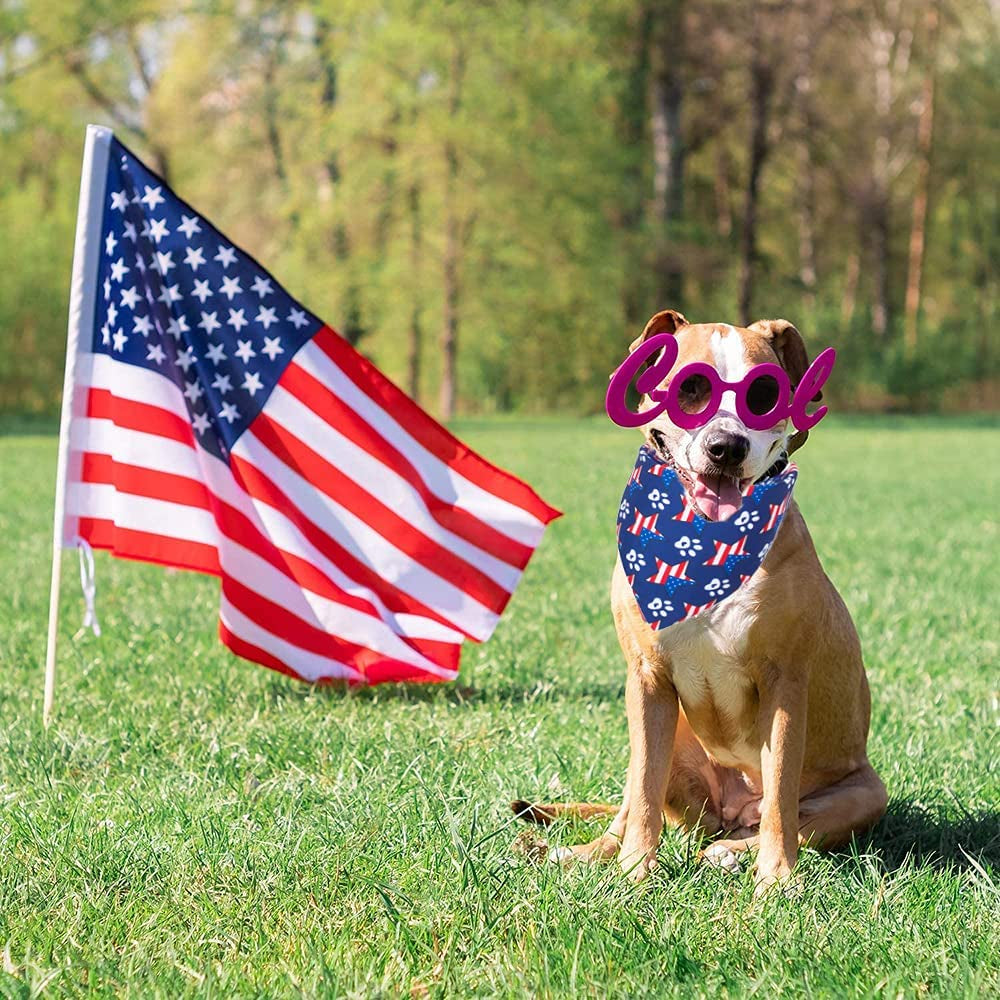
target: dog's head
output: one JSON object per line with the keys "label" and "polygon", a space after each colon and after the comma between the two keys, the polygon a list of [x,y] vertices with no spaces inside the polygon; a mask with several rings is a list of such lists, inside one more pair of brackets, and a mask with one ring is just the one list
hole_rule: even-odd
{"label": "dog's head", "polygon": [[[751,429],[738,417],[734,390],[726,388],[717,412],[707,423],[692,430],[680,429],[664,411],[642,427],[649,444],[677,467],[692,499],[706,516],[715,520],[731,517],[742,503],[742,490],[765,474],[778,460],[804,444],[808,432],[798,432],[787,418],[766,430]],[[716,323],[691,324],[675,310],[665,310],[653,316],[640,336],[630,346],[630,353],[655,334],[673,333],[678,347],[677,360],[657,389],[666,389],[680,369],[693,362],[708,364],[728,383],[739,383],[751,368],[761,363],[776,363],[786,370],[793,392],[809,365],[802,338],[794,326],[786,320],[760,320],[745,328]],[[682,409],[692,414],[705,407],[710,388],[704,374],[686,377],[676,393]],[[768,398],[753,399],[753,392],[767,394],[766,383],[754,383],[747,402],[759,413],[769,410]],[[645,395],[638,409],[649,409],[655,404]]]}

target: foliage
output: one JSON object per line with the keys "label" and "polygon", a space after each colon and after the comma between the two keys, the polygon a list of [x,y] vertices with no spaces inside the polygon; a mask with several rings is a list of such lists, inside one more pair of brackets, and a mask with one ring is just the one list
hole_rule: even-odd
{"label": "foliage", "polygon": [[[442,337],[454,301],[458,405],[465,410],[599,409],[605,380],[640,323],[658,307],[682,307],[692,319],[740,320],[779,313],[795,321],[816,347],[832,343],[851,352],[838,390],[841,403],[934,407],[956,374],[920,370],[913,394],[909,372],[944,337],[974,364],[960,376],[995,380],[1000,240],[997,24],[995,6],[972,0],[791,0],[635,0],[486,3],[401,0],[194,0],[181,6],[160,0],[1,0],[0,5],[0,232],[0,409],[51,413],[58,401],[81,142],[86,121],[108,124],[189,199],[425,404],[432,402],[446,373]],[[936,79],[918,350],[901,348],[913,201],[920,185],[918,129],[924,82]],[[748,196],[752,125],[760,121],[759,194]],[[932,10],[942,15],[937,46],[925,21]],[[753,317],[738,316],[738,301],[749,298]],[[852,379],[862,369],[869,380],[861,393]]]}
{"label": "foliage", "polygon": [[[56,716],[48,733],[40,727],[47,576],[41,572],[50,550],[53,436],[0,437],[0,464],[7,474],[0,504],[0,585],[6,597],[0,619],[0,994],[78,996],[617,996],[986,997],[1000,993],[1000,833],[997,759],[995,529],[988,520],[998,470],[980,457],[996,449],[998,428],[964,419],[848,420],[831,416],[800,453],[799,499],[823,562],[858,622],[874,696],[870,756],[891,792],[888,815],[856,848],[831,855],[804,852],[800,895],[754,907],[751,879],[698,866],[692,845],[673,831],[663,836],[660,872],[637,890],[612,867],[572,872],[530,863],[512,848],[520,830],[506,804],[519,796],[613,801],[620,793],[627,756],[623,664],[609,616],[608,581],[615,554],[614,515],[637,439],[605,421],[498,419],[459,423],[470,444],[529,478],[566,516],[553,524],[492,640],[466,649],[459,685],[344,692],[311,688],[230,656],[214,635],[219,584],[207,577],[97,556],[98,610],[105,633],[73,640],[82,604],[66,553]],[[550,830],[552,841],[567,844],[594,833],[585,825]],[[552,454],[585,456],[579,463],[553,462]]]}

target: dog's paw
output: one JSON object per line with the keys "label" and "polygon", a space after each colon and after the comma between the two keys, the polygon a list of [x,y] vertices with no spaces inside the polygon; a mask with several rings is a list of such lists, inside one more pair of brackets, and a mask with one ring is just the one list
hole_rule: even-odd
{"label": "dog's paw", "polygon": [[759,868],[755,875],[754,895],[755,901],[779,896],[789,899],[799,899],[804,893],[804,883],[801,875],[786,867],[780,867],[772,872],[761,872]]}
{"label": "dog's paw", "polygon": [[701,857],[705,862],[713,866],[724,870],[732,874],[738,874],[743,870],[738,854],[725,844],[721,843],[715,843],[710,845],[702,852]]}
{"label": "dog's paw", "polygon": [[634,882],[642,882],[657,868],[658,864],[655,848],[651,850],[638,850],[628,851],[623,847],[619,856],[619,864],[624,875]]}
{"label": "dog's paw", "polygon": [[547,858],[550,863],[565,865],[581,860],[580,857],[572,848],[563,846],[557,846],[549,851]]}

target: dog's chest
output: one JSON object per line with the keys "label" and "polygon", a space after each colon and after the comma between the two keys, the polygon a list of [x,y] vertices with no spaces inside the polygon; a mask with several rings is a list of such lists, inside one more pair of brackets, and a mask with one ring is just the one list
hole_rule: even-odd
{"label": "dog's chest", "polygon": [[757,692],[746,665],[747,634],[756,609],[751,582],[722,604],[694,618],[668,627],[660,638],[660,648],[669,655],[674,685],[691,726],[702,745],[720,763],[729,767],[760,769],[760,746],[756,736]]}

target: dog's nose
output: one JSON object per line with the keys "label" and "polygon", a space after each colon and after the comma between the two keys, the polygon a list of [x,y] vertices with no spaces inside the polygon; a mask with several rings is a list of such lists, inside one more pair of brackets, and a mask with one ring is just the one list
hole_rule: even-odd
{"label": "dog's nose", "polygon": [[742,435],[733,433],[718,433],[713,435],[706,441],[705,448],[710,457],[720,466],[724,468],[734,468],[744,461],[750,449],[750,443],[748,438]]}

